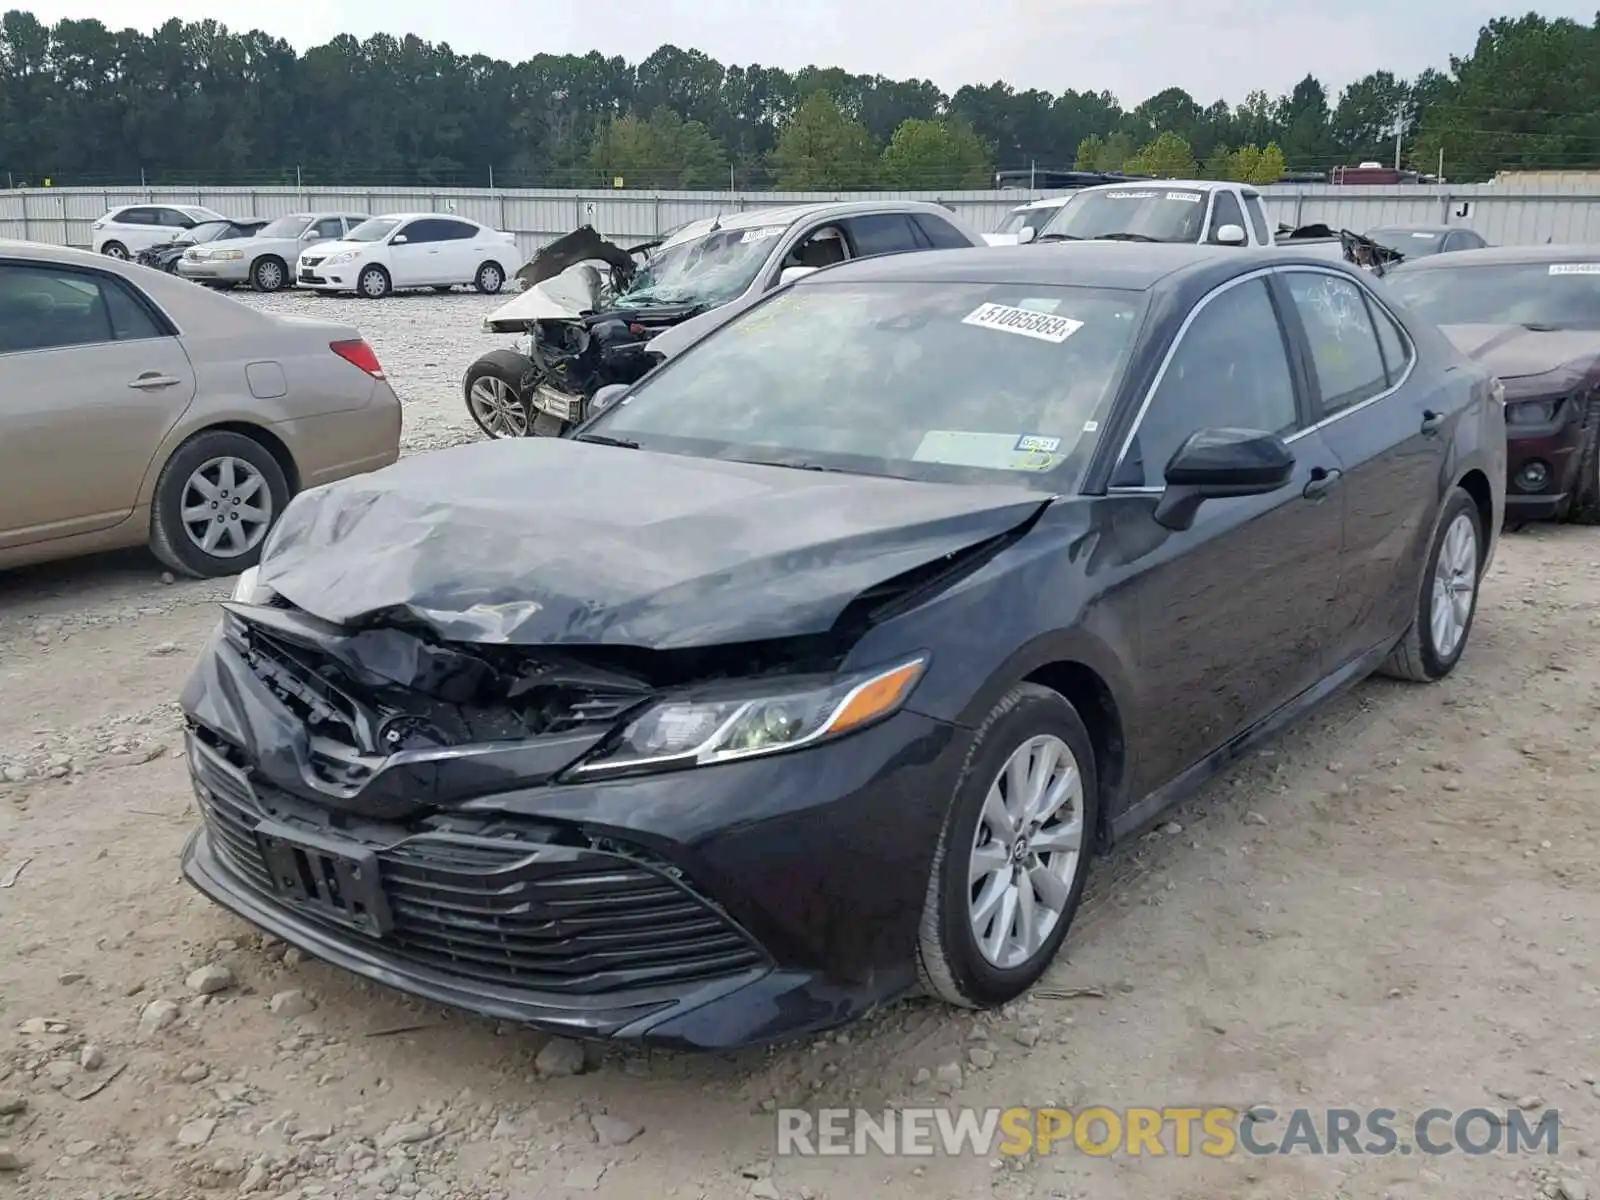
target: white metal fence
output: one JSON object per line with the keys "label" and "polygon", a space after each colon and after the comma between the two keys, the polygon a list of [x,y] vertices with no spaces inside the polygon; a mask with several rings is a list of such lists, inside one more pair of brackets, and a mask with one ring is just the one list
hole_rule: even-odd
{"label": "white metal fence", "polygon": [[[580,224],[591,224],[610,238],[645,240],[686,221],[749,208],[891,195],[946,203],[981,231],[996,230],[1012,206],[1045,193],[987,191],[880,193],[831,193],[519,190],[383,188],[365,189],[200,187],[196,188],[59,188],[0,191],[0,237],[82,246],[90,245],[92,222],[114,206],[142,203],[200,204],[228,215],[270,217],[306,210],[364,211],[373,214],[407,211],[454,212],[515,234],[524,255]],[[1274,186],[1262,189],[1276,220],[1298,224],[1318,222],[1359,231],[1391,223],[1449,223],[1473,228],[1493,244],[1600,242],[1600,191],[1588,180],[1534,191],[1497,184],[1423,187]]]}

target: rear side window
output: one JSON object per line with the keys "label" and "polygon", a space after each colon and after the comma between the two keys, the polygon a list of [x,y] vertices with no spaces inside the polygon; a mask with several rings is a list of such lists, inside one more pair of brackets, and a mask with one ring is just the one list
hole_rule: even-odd
{"label": "rear side window", "polygon": [[914,213],[911,217],[931,247],[936,249],[969,247],[971,243],[949,222],[929,213]]}
{"label": "rear side window", "polygon": [[921,245],[916,229],[906,214],[892,213],[848,218],[842,222],[855,247],[856,256],[861,257],[904,252],[920,249]]}
{"label": "rear side window", "polygon": [[1284,272],[1284,278],[1307,338],[1321,394],[1323,414],[1332,414],[1377,395],[1389,387],[1389,376],[1363,291],[1354,282],[1334,275],[1307,271]]}
{"label": "rear side window", "polygon": [[1393,318],[1377,303],[1368,297],[1368,306],[1376,329],[1390,387],[1396,385],[1404,375],[1413,357],[1409,340],[1399,328]]}
{"label": "rear side window", "polygon": [[439,220],[434,222],[440,229],[441,240],[470,240],[476,237],[478,233],[477,227],[460,221],[448,220]]}
{"label": "rear side window", "polygon": [[133,225],[155,225],[159,223],[157,214],[155,210],[143,207],[126,208],[112,218],[119,223]]}
{"label": "rear side window", "polygon": [[163,336],[165,332],[143,302],[120,280],[94,272],[80,272],[45,266],[0,263],[0,354],[91,345]]}

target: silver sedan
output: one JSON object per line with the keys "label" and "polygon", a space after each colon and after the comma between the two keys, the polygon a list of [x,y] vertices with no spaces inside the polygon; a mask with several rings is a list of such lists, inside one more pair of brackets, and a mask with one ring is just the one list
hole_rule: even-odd
{"label": "silver sedan", "polygon": [[389,465],[399,456],[401,407],[373,350],[351,325],[269,315],[156,270],[62,247],[0,240],[0,568],[145,543],[173,571],[205,578],[239,573],[256,562],[270,528],[297,491]]}

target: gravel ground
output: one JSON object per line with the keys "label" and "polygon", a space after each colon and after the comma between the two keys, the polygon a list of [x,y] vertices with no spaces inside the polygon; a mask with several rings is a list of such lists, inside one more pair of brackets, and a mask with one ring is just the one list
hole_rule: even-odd
{"label": "gravel ground", "polygon": [[[815,1043],[733,1055],[641,1054],[577,1046],[408,1001],[274,943],[199,898],[176,878],[176,857],[195,820],[181,764],[174,696],[227,584],[169,583],[143,553],[0,574],[0,1198],[264,1197],[303,1200],[542,1200],[546,1197],[963,1200],[979,1196],[1113,1200],[1589,1196],[1600,1146],[1600,1054],[1595,1046],[1600,942],[1595,740],[1600,540],[1589,530],[1543,529],[1505,539],[1462,670],[1437,688],[1367,682],[1232,771],[1159,830],[1099,864],[1068,954],[1031,998],[1001,1013],[971,1015],[911,1000]],[[912,1104],[1385,1106],[1407,1118],[1430,1106],[1558,1108],[1563,1122],[1558,1156],[1094,1158],[1069,1150],[1026,1160],[775,1157],[775,1107]],[[491,339],[477,325],[497,301],[469,295],[399,297],[373,304],[292,295],[245,300],[283,311],[347,314],[368,334],[407,405],[406,449],[431,449],[473,436],[457,390],[461,370]]]}

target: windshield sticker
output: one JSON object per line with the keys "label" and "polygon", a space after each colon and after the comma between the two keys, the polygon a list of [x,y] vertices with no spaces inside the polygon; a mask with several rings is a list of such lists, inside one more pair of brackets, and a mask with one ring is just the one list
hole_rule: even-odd
{"label": "windshield sticker", "polygon": [[1189,192],[1167,192],[1165,198],[1172,201],[1179,201],[1191,203],[1200,203],[1203,198],[1200,194]]}
{"label": "windshield sticker", "polygon": [[1155,197],[1158,193],[1147,190],[1137,191],[1114,191],[1101,194],[1109,199],[1120,200],[1141,200]]}
{"label": "windshield sticker", "polygon": [[1019,437],[1014,446],[1015,450],[1021,452],[1025,451],[1040,452],[1051,454],[1059,449],[1061,440],[1060,438],[1034,434],[1026,434]]}
{"label": "windshield sticker", "polygon": [[1084,423],[1083,430],[1084,433],[1093,433],[1098,431],[1099,425],[1098,421],[1094,420],[1089,420]]}
{"label": "windshield sticker", "polygon": [[1582,263],[1552,264],[1549,268],[1549,275],[1553,276],[1562,275],[1600,275],[1600,262]]}
{"label": "windshield sticker", "polygon": [[1006,332],[1059,344],[1082,328],[1083,322],[1064,317],[993,303],[986,303],[964,318],[962,323]]}
{"label": "windshield sticker", "polygon": [[1060,465],[1068,456],[1039,447],[1023,448],[1022,444],[1031,438],[1060,447],[1060,439],[1002,433],[932,430],[926,434],[913,456],[913,461],[996,470],[1021,471],[1049,471]]}
{"label": "windshield sticker", "polygon": [[781,227],[763,227],[746,230],[739,241],[746,244],[761,242],[778,237],[785,232],[787,226]]}

